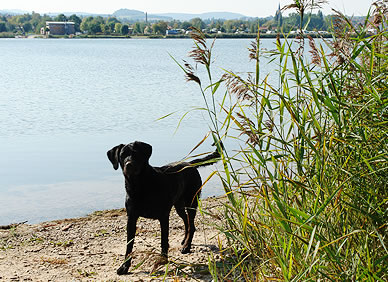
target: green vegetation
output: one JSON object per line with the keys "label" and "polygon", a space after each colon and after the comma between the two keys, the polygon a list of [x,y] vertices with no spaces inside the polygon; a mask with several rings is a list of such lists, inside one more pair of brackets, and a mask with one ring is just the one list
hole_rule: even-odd
{"label": "green vegetation", "polygon": [[77,271],[80,276],[80,277],[89,278],[90,278],[96,275],[97,273],[93,271],[84,270],[80,269],[77,269]]}
{"label": "green vegetation", "polygon": [[72,246],[74,244],[73,240],[70,240],[66,241],[57,241],[59,242],[50,241],[50,243],[54,245],[54,246],[67,248],[68,247]]}
{"label": "green vegetation", "polygon": [[[279,9],[274,16],[263,18],[252,18],[236,20],[229,20],[215,19],[203,20],[199,18],[194,18],[189,21],[179,21],[175,20],[167,21],[153,21],[145,22],[145,20],[135,22],[120,20],[113,16],[104,17],[100,16],[90,16],[82,17],[75,14],[68,16],[61,14],[54,17],[37,13],[18,15],[0,15],[0,37],[13,37],[16,35],[40,34],[42,28],[46,28],[46,21],[71,21],[75,23],[75,28],[76,32],[90,35],[107,36],[148,35],[165,35],[168,29],[176,30],[182,36],[192,26],[203,31],[207,34],[216,34],[221,33],[220,36],[225,37],[233,35],[238,37],[251,37],[258,32],[258,21],[261,33],[275,33],[281,30],[286,33],[299,27],[300,17],[299,13],[292,13],[288,16],[283,16]],[[320,10],[315,14],[311,12],[304,17],[303,22],[308,30],[312,31],[316,30],[325,31],[330,28],[333,16],[324,16]],[[353,22],[359,22],[359,18],[353,18]]]}
{"label": "green vegetation", "polygon": [[[192,33],[195,48],[188,54],[196,65],[204,68],[207,78],[200,78],[189,61],[181,65],[188,81],[197,83],[205,104],[203,108],[208,116],[212,136],[222,157],[222,169],[217,173],[222,182],[228,200],[224,208],[224,217],[217,225],[226,241],[220,242],[221,262],[209,257],[209,269],[215,281],[262,281],[269,280],[388,281],[387,225],[388,221],[387,122],[388,90],[387,86],[388,64],[388,8],[386,2],[378,1],[373,6],[363,25],[355,26],[343,15],[338,12],[334,18],[333,39],[318,47],[314,39],[309,38],[310,54],[305,51],[307,42],[301,37],[298,41],[278,38],[275,50],[261,51],[259,34],[249,50],[249,57],[256,62],[254,71],[246,76],[229,71],[217,80],[212,73],[212,45],[208,45],[200,29]],[[266,55],[276,67],[278,81],[273,83],[260,72],[261,61]],[[303,31],[305,13],[314,1],[296,1],[288,8],[297,10],[301,20],[299,27]],[[377,34],[369,37],[367,31],[373,27]],[[203,81],[210,81],[209,85],[204,85]],[[226,148],[219,145],[222,140]]]}
{"label": "green vegetation", "polygon": [[16,248],[11,244],[6,241],[7,240],[2,239],[0,241],[0,250],[4,251],[8,249],[11,249]]}
{"label": "green vegetation", "polygon": [[100,237],[109,235],[109,232],[107,230],[103,229],[99,230],[98,230],[94,236],[96,237]]}
{"label": "green vegetation", "polygon": [[34,233],[28,241],[31,243],[40,243],[44,242],[44,239],[35,235]]}
{"label": "green vegetation", "polygon": [[46,15],[42,16],[36,12],[31,14],[27,14],[15,16],[4,15],[0,15],[0,33],[2,38],[5,33],[21,34],[30,33],[35,33],[40,34],[40,28],[45,27],[47,21],[52,21],[53,19]]}

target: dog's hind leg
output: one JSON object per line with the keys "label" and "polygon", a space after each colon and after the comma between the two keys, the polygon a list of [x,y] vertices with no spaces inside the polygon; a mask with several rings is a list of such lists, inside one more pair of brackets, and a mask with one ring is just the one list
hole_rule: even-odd
{"label": "dog's hind leg", "polygon": [[191,245],[194,233],[196,229],[195,228],[194,222],[196,214],[196,210],[198,205],[197,199],[195,199],[190,207],[187,208],[188,218],[188,224],[189,226],[185,242],[181,251],[182,254],[189,253],[191,248]]}
{"label": "dog's hind leg", "polygon": [[187,238],[188,234],[189,225],[188,220],[188,216],[186,212],[184,207],[184,203],[177,203],[179,204],[175,204],[175,208],[177,213],[182,219],[184,222],[185,230],[185,234],[183,239],[181,243],[181,245],[185,245],[184,244]]}

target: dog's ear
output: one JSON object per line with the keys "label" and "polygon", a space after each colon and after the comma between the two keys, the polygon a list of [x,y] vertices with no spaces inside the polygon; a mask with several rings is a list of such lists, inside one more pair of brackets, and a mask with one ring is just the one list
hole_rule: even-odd
{"label": "dog's ear", "polygon": [[114,147],[107,152],[107,156],[110,161],[112,164],[114,169],[117,170],[119,166],[119,154],[121,150],[124,146],[125,145],[121,144]]}
{"label": "dog's ear", "polygon": [[152,153],[152,146],[146,143],[137,141],[134,143],[138,143],[135,145],[137,145],[139,149],[143,152],[146,159],[148,161]]}

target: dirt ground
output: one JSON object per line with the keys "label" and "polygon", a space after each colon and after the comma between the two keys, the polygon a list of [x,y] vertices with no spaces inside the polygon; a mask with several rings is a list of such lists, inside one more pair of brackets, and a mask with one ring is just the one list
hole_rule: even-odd
{"label": "dirt ground", "polygon": [[[135,238],[133,258],[129,274],[124,276],[117,276],[116,270],[124,260],[126,233],[126,218],[125,209],[96,212],[85,217],[52,221],[33,225],[22,224],[7,230],[0,230],[0,281],[163,281],[212,281],[207,265],[209,253],[213,253],[218,259],[219,244],[218,233],[214,225],[216,218],[205,214],[197,213],[196,222],[197,231],[194,236],[191,254],[180,254],[180,244],[184,234],[183,223],[173,209],[170,216],[169,257],[169,263],[158,267],[152,272],[159,258],[160,248],[160,230],[159,221],[140,218],[137,225],[137,234]],[[203,210],[218,214],[222,205],[220,198],[210,198],[202,201]]]}

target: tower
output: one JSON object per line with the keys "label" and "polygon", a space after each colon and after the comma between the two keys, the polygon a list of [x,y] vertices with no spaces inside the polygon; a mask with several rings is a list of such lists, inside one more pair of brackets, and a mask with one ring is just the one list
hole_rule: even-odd
{"label": "tower", "polygon": [[277,26],[278,32],[280,28],[281,28],[283,23],[281,10],[280,5],[280,3],[279,3],[277,11],[276,11],[274,19]]}

